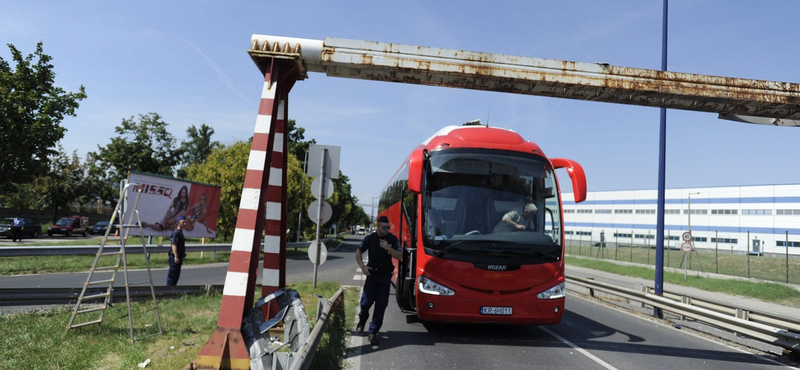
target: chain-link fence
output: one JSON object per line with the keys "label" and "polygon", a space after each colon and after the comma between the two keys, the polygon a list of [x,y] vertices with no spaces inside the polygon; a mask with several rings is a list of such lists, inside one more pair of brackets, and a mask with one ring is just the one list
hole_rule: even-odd
{"label": "chain-link fence", "polygon": [[[800,284],[800,256],[795,247],[789,247],[790,243],[784,243],[784,247],[777,247],[771,252],[755,252],[751,250],[744,251],[723,243],[703,243],[702,248],[696,244],[691,252],[686,253],[676,246],[675,241],[664,240],[664,266],[689,270],[795,284]],[[566,254],[601,259],[623,261],[642,264],[655,265],[656,255],[656,243],[654,238],[645,238],[644,242],[636,240],[632,237],[610,237],[601,241],[588,236],[574,235],[566,241]],[[777,249],[785,249],[782,253],[774,251]],[[787,232],[786,240],[791,238]]]}

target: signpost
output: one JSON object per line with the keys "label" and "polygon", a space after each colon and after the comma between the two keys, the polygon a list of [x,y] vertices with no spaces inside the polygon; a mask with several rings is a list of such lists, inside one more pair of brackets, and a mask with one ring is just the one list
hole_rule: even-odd
{"label": "signpost", "polygon": [[683,233],[681,238],[683,242],[680,247],[684,254],[684,259],[683,263],[684,267],[684,279],[687,280],[687,256],[693,249],[692,239],[692,235],[690,231],[688,231]]}
{"label": "signpost", "polygon": [[[321,228],[322,224],[326,223],[332,216],[332,208],[326,200],[332,195],[334,188],[331,179],[338,178],[339,166],[340,147],[334,146],[313,145],[309,147],[309,162],[308,171],[317,171],[318,176],[311,184],[312,195],[317,199],[309,205],[308,213],[309,217],[316,225],[316,237],[309,247],[309,258],[314,265],[313,282],[313,287],[316,288],[317,284],[318,266],[325,262],[327,257],[327,250],[325,245],[320,240]],[[307,172],[308,176],[312,174]]]}

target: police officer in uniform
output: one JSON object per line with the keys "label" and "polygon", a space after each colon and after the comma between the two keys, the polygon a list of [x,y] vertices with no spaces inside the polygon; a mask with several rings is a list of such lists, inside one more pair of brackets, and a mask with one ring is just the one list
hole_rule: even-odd
{"label": "police officer in uniform", "polygon": [[[356,329],[358,334],[363,334],[364,328],[369,316],[369,309],[375,304],[372,321],[369,325],[368,334],[370,344],[375,345],[379,344],[378,333],[382,325],[385,310],[388,305],[392,273],[394,269],[391,258],[402,259],[402,252],[397,237],[389,232],[390,227],[388,217],[380,216],[377,221],[377,231],[365,237],[355,256],[357,262],[366,277],[360,304],[359,322]],[[362,257],[364,252],[368,253],[368,263],[364,264]]]}

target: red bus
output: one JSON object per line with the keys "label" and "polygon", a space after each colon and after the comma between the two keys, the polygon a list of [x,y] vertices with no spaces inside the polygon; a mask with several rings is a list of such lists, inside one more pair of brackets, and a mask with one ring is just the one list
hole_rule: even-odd
{"label": "red bus", "polygon": [[[586,198],[585,172],[577,162],[560,158],[548,159],[538,146],[510,130],[481,125],[479,121],[442,129],[414,150],[380,195],[379,216],[388,216],[393,233],[399,237],[403,250],[403,261],[396,262],[394,281],[398,306],[404,311],[415,311],[420,320],[442,322],[490,322],[528,324],[558,324],[562,319],[565,302],[564,237],[562,207],[558,182],[553,170],[564,167],[570,176],[576,203]],[[506,215],[513,219],[515,213],[520,224],[527,223],[524,231],[512,231],[500,224]]]}

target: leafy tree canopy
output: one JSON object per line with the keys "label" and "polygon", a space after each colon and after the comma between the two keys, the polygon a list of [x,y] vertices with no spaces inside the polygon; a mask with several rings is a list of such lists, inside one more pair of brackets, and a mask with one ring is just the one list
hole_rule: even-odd
{"label": "leafy tree canopy", "polygon": [[13,45],[8,44],[16,68],[12,68],[8,61],[0,58],[0,158],[4,158],[0,163],[0,192],[8,191],[12,183],[28,183],[38,176],[46,174],[49,169],[49,158],[58,153],[53,149],[63,137],[66,130],[60,124],[66,115],[75,116],[75,111],[79,106],[79,101],[87,97],[83,86],[75,93],[66,92],[61,88],[54,86],[55,72],[49,55],[44,54],[41,41],[39,42],[34,53],[25,57]]}
{"label": "leafy tree canopy", "polygon": [[183,151],[176,146],[176,139],[167,129],[167,124],[158,113],[150,113],[146,115],[139,115],[138,123],[133,118],[123,119],[121,124],[115,128],[115,132],[120,135],[112,138],[110,143],[104,147],[98,146],[99,152],[91,152],[90,157],[99,162],[98,166],[107,170],[106,176],[111,183],[117,183],[121,180],[127,178],[129,171],[136,171],[169,176],[173,176],[175,166],[180,162]]}

